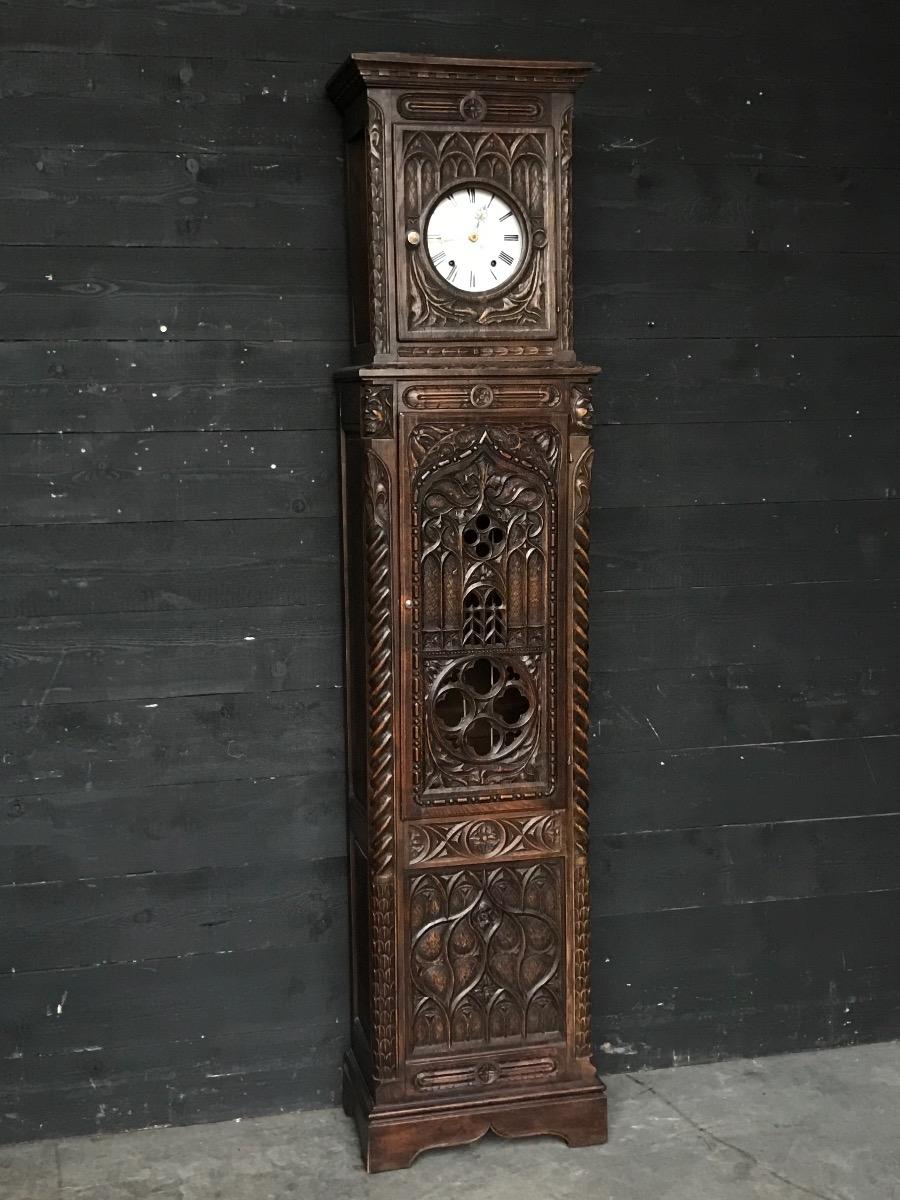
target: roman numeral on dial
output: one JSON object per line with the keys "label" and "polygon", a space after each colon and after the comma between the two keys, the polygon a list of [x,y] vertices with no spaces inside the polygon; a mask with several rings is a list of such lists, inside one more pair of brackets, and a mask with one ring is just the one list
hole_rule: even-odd
{"label": "roman numeral on dial", "polygon": [[504,251],[497,255],[499,259],[509,265],[513,264],[513,258]]}
{"label": "roman numeral on dial", "polygon": [[466,190],[469,201],[473,205],[476,201],[476,195],[474,187],[467,187]]}
{"label": "roman numeral on dial", "polygon": [[447,256],[445,251],[442,250],[433,256],[432,260],[434,264],[438,264],[444,260]]}
{"label": "roman numeral on dial", "polygon": [[511,234],[504,234],[504,241],[511,241],[515,242],[519,241],[519,234],[515,233]]}
{"label": "roman numeral on dial", "polygon": [[470,288],[475,289],[476,285],[476,277],[474,273],[470,271],[469,280],[469,284]]}
{"label": "roman numeral on dial", "polygon": [[455,264],[451,269],[447,277],[450,282],[453,282],[456,276],[458,268]]}

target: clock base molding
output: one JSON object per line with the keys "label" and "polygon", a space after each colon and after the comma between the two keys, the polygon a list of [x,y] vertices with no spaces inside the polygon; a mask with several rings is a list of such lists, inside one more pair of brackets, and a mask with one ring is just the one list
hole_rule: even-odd
{"label": "clock base molding", "polygon": [[342,1097],[344,1111],[356,1123],[365,1169],[371,1173],[408,1168],[420,1154],[428,1150],[475,1143],[490,1131],[501,1137],[552,1136],[562,1138],[570,1148],[602,1144],[607,1142],[607,1103],[604,1085],[594,1077],[579,1085],[569,1084],[539,1092],[533,1089],[515,1095],[467,1101],[446,1096],[429,1106],[420,1104],[378,1105],[373,1099],[353,1053],[348,1051],[344,1059]]}

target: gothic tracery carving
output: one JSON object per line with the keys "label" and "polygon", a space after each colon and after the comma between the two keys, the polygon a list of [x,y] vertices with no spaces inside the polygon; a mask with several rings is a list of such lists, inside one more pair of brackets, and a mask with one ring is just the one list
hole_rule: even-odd
{"label": "gothic tracery carving", "polygon": [[478,799],[478,787],[510,787],[505,796],[540,794],[553,786],[555,711],[554,637],[556,502],[554,481],[559,459],[559,436],[553,426],[466,426],[421,424],[410,434],[410,457],[416,468],[413,492],[413,596],[416,663],[414,678],[416,745],[414,772],[419,803],[456,803]]}
{"label": "gothic tracery carving", "polygon": [[403,147],[403,198],[405,227],[418,224],[431,200],[446,186],[460,179],[480,179],[505,188],[519,204],[534,235],[532,250],[523,273],[507,289],[482,297],[457,294],[431,275],[418,254],[409,256],[407,322],[411,330],[478,325],[537,329],[550,327],[546,251],[547,194],[549,189],[548,150],[545,132],[466,131],[436,132],[421,129],[405,131]]}
{"label": "gothic tracery carving", "polygon": [[432,872],[412,877],[409,896],[412,1029],[414,1049],[514,1044],[535,1036],[547,1040],[565,1029],[561,967],[562,931],[562,899],[559,861],[553,861]]}

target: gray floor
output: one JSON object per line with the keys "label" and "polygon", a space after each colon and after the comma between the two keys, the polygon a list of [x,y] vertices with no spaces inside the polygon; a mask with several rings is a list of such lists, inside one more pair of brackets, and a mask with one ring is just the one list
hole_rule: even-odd
{"label": "gray floor", "polygon": [[490,1137],[474,1146],[424,1154],[410,1170],[367,1178],[361,1170],[351,1123],[338,1110],[316,1111],[228,1123],[30,1144],[0,1150],[0,1197],[4,1200],[367,1200],[678,1200],[900,1200],[900,1044],[894,1043],[611,1077],[610,1081],[610,1144],[605,1147],[569,1150],[553,1139],[526,1139],[512,1144]]}

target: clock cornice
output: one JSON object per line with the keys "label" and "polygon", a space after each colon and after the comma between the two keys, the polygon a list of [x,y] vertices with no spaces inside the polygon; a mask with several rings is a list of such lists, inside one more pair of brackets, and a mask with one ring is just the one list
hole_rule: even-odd
{"label": "clock cornice", "polygon": [[584,61],[449,57],[387,52],[352,53],[331,77],[326,87],[329,97],[341,111],[346,111],[367,88],[414,87],[421,90],[440,90],[449,84],[490,86],[495,89],[516,91],[528,86],[546,92],[573,92],[593,68],[593,63]]}

